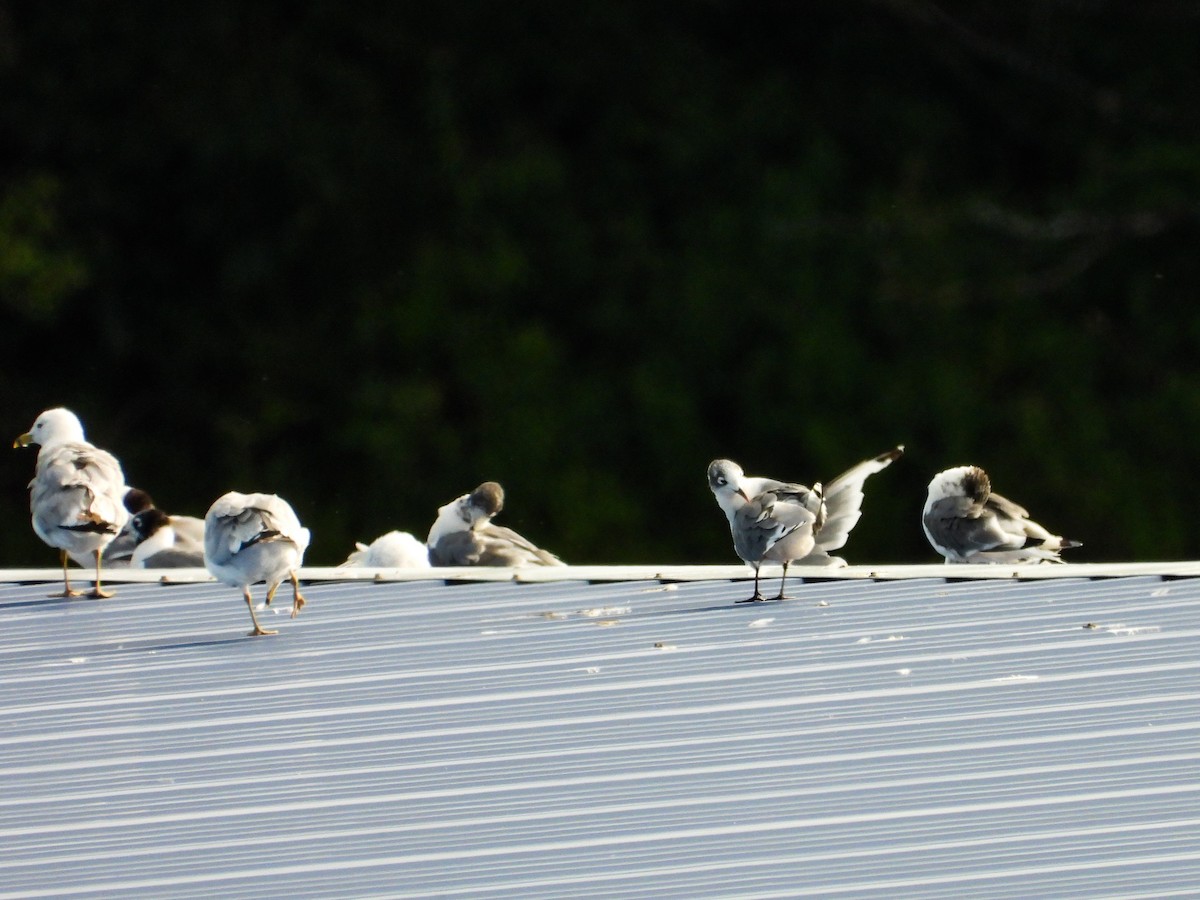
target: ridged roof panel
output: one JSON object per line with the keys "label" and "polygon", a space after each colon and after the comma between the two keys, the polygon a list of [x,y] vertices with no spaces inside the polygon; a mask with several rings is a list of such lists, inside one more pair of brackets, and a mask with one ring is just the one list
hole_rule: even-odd
{"label": "ridged roof panel", "polygon": [[262,618],[279,636],[248,639],[249,617],[236,591],[216,584],[121,584],[110,601],[46,599],[47,584],[0,585],[0,896],[307,897],[341,896],[634,897],[762,896],[1061,897],[1139,896],[1200,889],[1200,630],[1195,622],[1200,579],[1146,576],[1033,580],[849,579],[796,584],[791,602],[745,605],[746,581],[644,581],[313,583],[304,589],[310,605],[293,621],[286,588]]}

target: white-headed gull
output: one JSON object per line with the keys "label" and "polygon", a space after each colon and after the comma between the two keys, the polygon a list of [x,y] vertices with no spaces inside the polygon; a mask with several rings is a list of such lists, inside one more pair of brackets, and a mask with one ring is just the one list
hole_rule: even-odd
{"label": "white-headed gull", "polygon": [[59,550],[63,568],[64,590],[62,596],[79,596],[81,592],[71,588],[67,571],[68,556],[82,566],[95,565],[95,586],[88,596],[95,598],[112,597],[101,584],[101,560],[103,551],[126,523],[129,514],[122,502],[126,489],[124,476],[117,458],[85,440],[83,428],[77,416],[66,408],[53,408],[40,413],[29,432],[17,436],[13,446],[39,445],[35,474],[30,484],[30,504],[33,530],[46,544]]}
{"label": "white-headed gull", "polygon": [[291,579],[294,595],[292,618],[296,616],[306,602],[300,593],[296,570],[301,564],[310,540],[310,531],[301,525],[291,506],[280,497],[270,494],[243,494],[235,491],[224,494],[213,503],[205,518],[205,566],[219,580],[241,589],[254,625],[253,636],[275,634],[262,628],[257,619],[251,598],[250,585],[260,582],[267,583],[266,604],[270,604],[278,587],[286,577]]}

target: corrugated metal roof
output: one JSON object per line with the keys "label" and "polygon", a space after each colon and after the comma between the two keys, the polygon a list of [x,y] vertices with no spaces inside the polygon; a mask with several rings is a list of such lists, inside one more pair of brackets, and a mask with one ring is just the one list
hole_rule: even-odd
{"label": "corrugated metal roof", "polygon": [[323,582],[307,586],[308,608],[289,621],[286,589],[271,620],[278,637],[248,639],[249,618],[235,590],[210,583],[121,585],[113,601],[51,600],[44,585],[0,583],[0,896],[327,897],[331,896],[642,897],[670,896],[1109,897],[1192,895],[1200,892],[1200,631],[1195,624],[1200,578],[1148,574],[1092,580],[1065,566],[1056,578],[946,581],[944,575],[880,580],[847,577],[796,584],[793,602],[736,604],[749,590],[745,581]]}

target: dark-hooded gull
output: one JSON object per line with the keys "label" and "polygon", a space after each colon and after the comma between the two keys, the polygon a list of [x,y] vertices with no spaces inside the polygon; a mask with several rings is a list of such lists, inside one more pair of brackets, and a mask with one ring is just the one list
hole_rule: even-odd
{"label": "dark-hooded gull", "polygon": [[1081,546],[1080,542],[1055,535],[1029,518],[1029,513],[1021,506],[991,491],[990,478],[978,466],[960,466],[938,473],[930,482],[922,517],[924,531],[933,548],[949,563],[998,563],[1061,562],[1060,552],[1064,549]]}
{"label": "dark-hooded gull", "polygon": [[[170,515],[156,506],[151,496],[141,489],[129,487],[122,502],[130,514],[128,522],[104,551],[102,556],[105,567],[114,568],[134,566],[149,567],[203,566],[204,520],[194,516]],[[157,559],[153,565],[146,565],[145,557],[155,550],[155,545],[142,549],[138,563],[133,562],[135,549],[165,525],[169,523],[169,530],[156,536],[157,550],[174,545],[178,550]],[[150,514],[139,519],[139,514],[144,512]]]}
{"label": "dark-hooded gull", "polygon": [[433,566],[484,566],[511,567],[532,565],[543,566],[566,565],[557,556],[538,547],[511,529],[492,524],[491,519],[503,509],[504,491],[497,482],[485,482],[472,491],[442,506],[427,539],[430,561]]}
{"label": "dark-hooded gull", "polygon": [[198,539],[188,523],[196,521],[190,517],[174,517],[157,507],[152,506],[135,514],[130,521],[130,527],[135,536],[136,543],[128,565],[133,568],[161,568],[202,567],[204,563],[203,530]]}
{"label": "dark-hooded gull", "polygon": [[134,487],[128,487],[122,501],[130,517],[115,537],[102,551],[102,560],[106,569],[128,567],[138,540],[131,527],[132,517],[138,513],[153,506],[153,501],[146,492]]}

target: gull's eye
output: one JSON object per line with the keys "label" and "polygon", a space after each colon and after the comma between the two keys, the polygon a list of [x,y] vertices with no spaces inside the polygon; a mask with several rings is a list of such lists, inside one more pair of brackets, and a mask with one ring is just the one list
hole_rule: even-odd
{"label": "gull's eye", "polygon": [[717,483],[722,486],[724,486],[728,483],[726,478],[723,476],[717,476]]}

